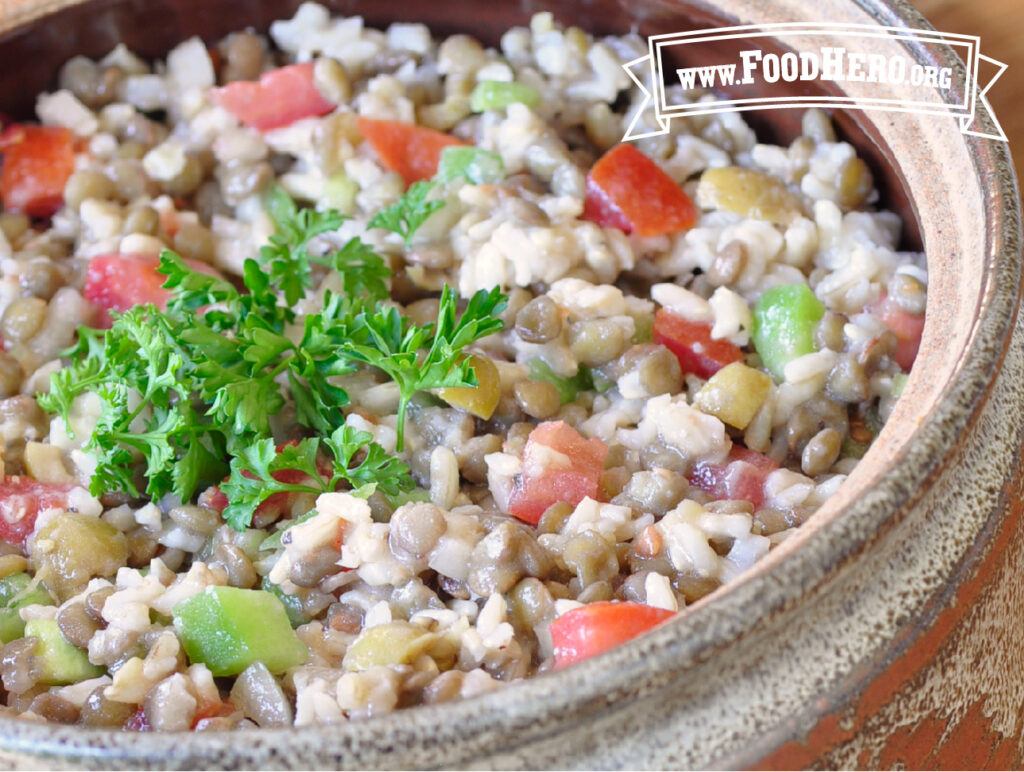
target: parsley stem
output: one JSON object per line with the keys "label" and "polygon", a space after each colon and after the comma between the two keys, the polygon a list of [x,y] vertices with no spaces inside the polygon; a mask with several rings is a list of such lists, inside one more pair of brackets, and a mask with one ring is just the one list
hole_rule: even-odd
{"label": "parsley stem", "polygon": [[407,406],[412,393],[408,394],[404,392],[400,395],[400,399],[397,416],[397,428],[396,432],[397,436],[396,447],[396,451],[401,452],[404,446],[404,426]]}

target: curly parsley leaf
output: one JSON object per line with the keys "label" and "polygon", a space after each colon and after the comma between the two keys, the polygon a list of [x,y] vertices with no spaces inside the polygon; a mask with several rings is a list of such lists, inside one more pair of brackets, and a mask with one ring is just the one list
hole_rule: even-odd
{"label": "curly parsley leaf", "polygon": [[[259,506],[274,493],[301,492],[316,494],[337,490],[343,483],[355,491],[371,484],[389,496],[413,488],[408,466],[372,440],[372,435],[345,425],[337,429],[322,441],[318,438],[306,438],[296,443],[276,446],[272,439],[264,439],[240,451],[231,462],[231,475],[220,487],[231,502],[224,512],[224,517],[232,527],[241,530],[249,526]],[[331,452],[330,466],[322,470],[317,458],[322,448]]]}
{"label": "curly parsley leaf", "polygon": [[499,315],[507,305],[507,299],[497,287],[490,291],[480,290],[471,299],[462,315],[457,313],[459,294],[445,284],[441,295],[436,323],[416,325],[393,308],[380,305],[373,313],[366,312],[356,317],[348,331],[350,337],[341,345],[350,358],[381,369],[399,385],[400,395],[397,428],[399,450],[403,449],[405,416],[409,400],[418,391],[435,388],[473,386],[478,385],[473,368],[463,354],[463,349],[472,343],[504,328]]}
{"label": "curly parsley leaf", "polygon": [[375,214],[366,225],[368,229],[378,228],[390,231],[402,237],[405,245],[408,249],[415,233],[432,214],[444,206],[445,202],[441,200],[426,200],[436,186],[436,181],[421,180],[412,184],[406,192],[393,204]]}

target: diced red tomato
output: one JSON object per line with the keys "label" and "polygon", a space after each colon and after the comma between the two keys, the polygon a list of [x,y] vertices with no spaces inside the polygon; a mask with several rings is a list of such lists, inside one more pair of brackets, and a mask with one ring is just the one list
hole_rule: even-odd
{"label": "diced red tomato", "polygon": [[230,716],[239,710],[231,700],[219,700],[213,703],[200,704],[197,708],[195,716],[192,723],[191,729],[195,730],[210,719]]}
{"label": "diced red tomato", "polygon": [[466,144],[459,139],[435,130],[403,122],[358,118],[358,129],[370,144],[386,167],[401,174],[407,185],[431,178],[436,174],[442,151],[449,146]]}
{"label": "diced red tomato", "polygon": [[512,493],[509,502],[509,513],[522,520],[534,524],[538,523],[545,510],[554,503],[563,502],[575,506],[586,497],[598,499],[600,481],[608,448],[599,438],[585,439],[573,428],[561,421],[542,423],[530,433],[524,450],[523,473]]}
{"label": "diced red tomato", "polygon": [[904,372],[909,372],[916,358],[919,349],[925,321],[925,315],[910,314],[899,306],[894,300],[888,297],[884,297],[873,309],[883,322],[895,335],[898,341],[898,347],[894,359]]}
{"label": "diced red tomato", "polygon": [[752,502],[756,510],[764,504],[764,483],[769,474],[780,467],[777,463],[765,455],[738,445],[733,445],[728,458],[724,464],[698,464],[689,475],[690,484],[706,492],[717,500],[740,500]]}
{"label": "diced red tomato", "polygon": [[66,508],[68,500],[68,494],[75,486],[70,484],[46,483],[22,476],[9,476],[0,479],[0,538],[13,544],[23,547],[33,530],[37,516],[42,511],[52,508]]}
{"label": "diced red tomato", "polygon": [[605,651],[634,638],[655,627],[674,616],[674,612],[634,602],[611,602],[603,601],[589,604],[569,611],[554,620],[550,626],[556,669],[560,669]]}
{"label": "diced red tomato", "polygon": [[67,128],[32,126],[14,124],[0,134],[0,153],[4,157],[0,175],[0,196],[5,210],[42,218],[50,217],[62,206],[64,189],[68,179],[74,170],[74,137]]}
{"label": "diced red tomato", "polygon": [[[105,311],[123,312],[136,305],[151,303],[162,309],[166,307],[172,293],[162,287],[167,278],[158,272],[159,258],[148,255],[117,254],[95,256],[89,263],[83,295],[89,301]],[[195,260],[185,260],[194,270],[212,275],[220,274],[208,264]],[[100,327],[108,327],[110,323],[109,313],[104,313],[99,321]]]}
{"label": "diced red tomato", "polygon": [[740,348],[727,340],[712,340],[711,335],[712,325],[691,321],[662,308],[657,311],[654,324],[653,341],[663,345],[673,352],[679,361],[683,374],[693,373],[702,378],[708,378],[728,364],[742,361],[743,354]]}
{"label": "diced red tomato", "polygon": [[688,195],[656,163],[631,144],[620,144],[608,151],[593,167],[587,177],[587,193],[584,210],[584,218],[640,236],[657,236],[687,229],[693,226],[696,220],[696,210]]}
{"label": "diced red tomato", "polygon": [[208,96],[210,100],[230,112],[246,126],[262,131],[283,127],[301,119],[323,115],[333,110],[335,106],[322,95],[315,85],[313,75],[314,63],[309,62],[282,67],[263,74],[258,81],[235,81],[222,87],[210,89]]}

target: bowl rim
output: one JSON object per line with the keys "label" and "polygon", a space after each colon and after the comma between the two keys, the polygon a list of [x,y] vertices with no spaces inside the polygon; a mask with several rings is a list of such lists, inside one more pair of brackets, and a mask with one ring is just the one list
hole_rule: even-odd
{"label": "bowl rim", "polygon": [[[798,546],[784,545],[724,587],[693,605],[689,612],[628,643],[557,673],[546,673],[514,684],[514,700],[503,690],[457,702],[411,708],[381,716],[338,724],[191,734],[184,745],[179,734],[152,733],[131,743],[120,730],[52,726],[4,717],[0,749],[37,757],[124,760],[161,766],[178,764],[183,759],[232,759],[237,765],[253,761],[248,738],[258,737],[282,746],[321,743],[324,754],[340,759],[369,749],[422,741],[425,725],[438,728],[432,747],[473,736],[483,743],[494,740],[487,728],[497,727],[505,738],[515,731],[523,732],[488,749],[497,754],[524,739],[534,742],[553,735],[584,717],[612,710],[617,700],[636,701],[635,684],[660,682],[721,652],[756,626],[762,617],[786,608],[806,592],[808,584],[820,583],[864,551],[899,520],[928,482],[952,461],[954,441],[981,413],[1016,323],[1017,305],[1022,293],[1020,257],[1020,198],[1007,144],[965,135],[963,139],[977,174],[992,188],[1004,219],[993,222],[991,209],[986,210],[985,274],[976,310],[976,329],[933,409],[901,443],[890,468],[863,475],[858,490],[866,494],[842,507],[825,505],[801,530]],[[850,0],[880,25],[935,29],[905,0]],[[13,1],[18,22],[4,34],[69,5],[103,0],[45,0],[39,3]],[[915,59],[963,69],[963,63],[950,47],[941,47],[934,55],[906,40],[900,43]],[[728,758],[727,766],[737,768],[756,763],[764,752],[763,743]],[[851,521],[873,526],[855,533],[845,526]],[[474,758],[470,748],[451,763]],[[469,728],[453,733],[444,729],[453,725]],[[756,599],[759,615],[746,612]],[[983,126],[990,131],[995,127],[982,115]]]}

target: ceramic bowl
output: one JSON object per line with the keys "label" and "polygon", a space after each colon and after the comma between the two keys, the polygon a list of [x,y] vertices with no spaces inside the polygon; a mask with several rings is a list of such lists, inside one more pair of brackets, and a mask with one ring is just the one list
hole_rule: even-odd
{"label": "ceramic bowl", "polygon": [[[1024,338],[1015,321],[1021,285],[1019,200],[1006,143],[962,135],[952,118],[851,111],[837,116],[840,129],[871,162],[887,205],[905,217],[907,243],[927,250],[930,281],[924,343],[901,401],[865,460],[836,495],[795,535],[748,573],[652,633],[577,666],[475,699],[319,728],[183,735],[129,734],[0,719],[0,763],[15,766],[122,768],[571,767],[1020,767],[1024,618],[1024,554],[1019,457],[1024,421]],[[35,94],[51,86],[61,63],[76,53],[97,57],[122,41],[144,56],[159,56],[193,33],[211,40],[248,25],[263,29],[298,6],[295,0],[8,0],[0,8],[0,106],[17,114],[30,114]],[[470,32],[493,44],[504,29],[542,8],[593,32],[654,34],[724,25],[820,20],[843,24],[927,27],[926,22],[902,0],[718,0],[712,4],[671,0],[446,1],[346,0],[330,4],[337,13],[361,13],[372,26],[398,19],[428,23],[437,33]],[[783,141],[794,136],[798,111],[774,111],[755,116],[761,137]],[[880,51],[907,53],[924,64],[962,67],[949,48],[934,54],[888,37],[877,42]]]}

